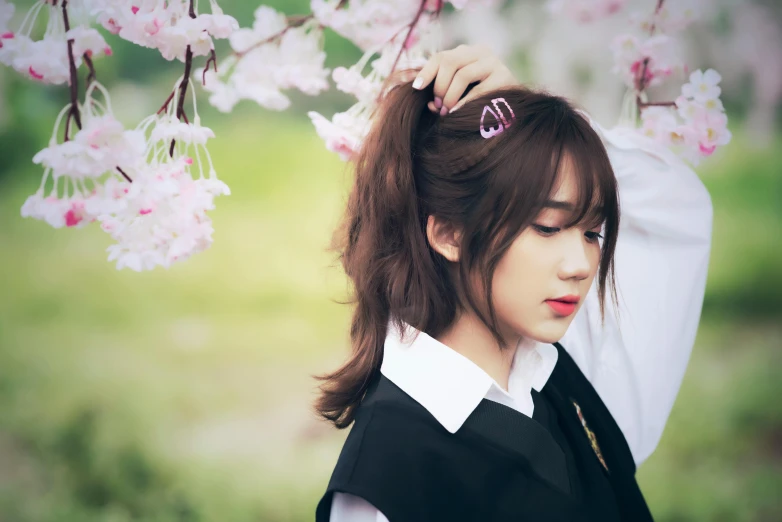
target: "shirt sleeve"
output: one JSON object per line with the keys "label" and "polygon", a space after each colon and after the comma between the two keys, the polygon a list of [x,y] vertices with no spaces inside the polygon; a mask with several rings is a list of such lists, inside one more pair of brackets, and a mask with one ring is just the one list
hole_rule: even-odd
{"label": "shirt sleeve", "polygon": [[610,295],[606,295],[605,323],[601,324],[596,282],[561,342],[595,388],[621,429],[638,465],[651,455],[657,445],[679,389],[692,351],[702,309],[710,251],[713,213],[709,193],[695,172],[669,150],[632,130],[619,128],[605,130],[592,122],[603,137],[618,182],[621,218],[615,254],[615,274],[619,306],[614,308]]}
{"label": "shirt sleeve", "polygon": [[329,522],[389,522],[385,516],[369,502],[360,497],[346,493],[335,492],[332,501]]}

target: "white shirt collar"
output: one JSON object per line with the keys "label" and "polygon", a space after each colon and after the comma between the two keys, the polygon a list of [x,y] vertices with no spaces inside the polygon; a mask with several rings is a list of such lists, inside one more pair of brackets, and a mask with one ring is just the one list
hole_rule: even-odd
{"label": "white shirt collar", "polygon": [[406,334],[403,342],[399,332],[390,321],[385,342],[381,373],[430,412],[449,432],[455,433],[484,398],[505,404],[531,417],[534,407],[530,389],[541,390],[554,370],[558,357],[556,346],[529,340],[520,341],[513,361],[509,381],[508,392],[502,389],[496,381],[472,361],[425,333],[405,323]]}

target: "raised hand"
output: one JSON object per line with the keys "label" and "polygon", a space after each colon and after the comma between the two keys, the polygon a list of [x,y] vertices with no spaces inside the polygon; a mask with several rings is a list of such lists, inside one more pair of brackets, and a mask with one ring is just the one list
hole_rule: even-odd
{"label": "raised hand", "polygon": [[[433,55],[417,75],[412,88],[423,89],[434,81],[434,100],[428,103],[429,109],[443,116],[456,110],[469,100],[494,89],[519,84],[511,72],[492,51],[489,47],[482,45],[460,45],[453,49],[440,52]],[[462,97],[470,84],[477,83],[466,96]]]}

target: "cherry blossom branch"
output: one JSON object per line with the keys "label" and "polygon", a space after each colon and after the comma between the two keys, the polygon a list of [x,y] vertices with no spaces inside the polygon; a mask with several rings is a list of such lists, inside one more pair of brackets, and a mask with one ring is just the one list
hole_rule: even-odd
{"label": "cherry blossom branch", "polygon": [[[69,131],[71,118],[73,118],[77,126],[81,129],[81,120],[78,105],[78,75],[73,52],[74,39],[67,40],[68,48],[69,67],[70,77],[70,92],[71,104],[66,121],[64,142],[70,140]],[[61,5],[66,33],[70,30],[70,26],[67,9],[68,0],[63,0]]]}
{"label": "cherry blossom branch", "polygon": [[[636,104],[639,111],[641,111],[646,108],[655,106],[668,107],[675,107],[676,103],[672,101],[670,102],[643,102],[641,99],[641,94],[646,90],[648,63],[649,65],[650,57],[645,57],[640,68],[640,75],[636,77],[635,81],[637,94],[636,97]],[[662,8],[665,0],[657,0],[657,4],[654,13],[655,16],[649,30],[649,35],[652,36],[656,30],[656,25],[655,21],[657,16]]]}
{"label": "cherry blossom branch", "polygon": [[[190,45],[186,46],[185,61],[185,69],[182,81],[179,87],[179,96],[176,111],[176,119],[184,119],[185,123],[190,123],[184,111],[184,103],[192,67],[193,53]],[[195,19],[196,17],[193,0],[189,1],[189,17]],[[170,157],[173,157],[176,140],[172,138],[169,153]],[[167,107],[174,93],[172,93],[168,100],[164,103],[164,107]]]}
{"label": "cherry blossom branch", "polygon": [[654,33],[656,29],[656,17],[659,13],[663,6],[665,0],[658,0],[658,2],[654,12],[655,18],[650,28],[650,35],[651,37]]}
{"label": "cherry blossom branch", "polygon": [[[271,43],[280,38],[290,29],[299,27],[308,21],[314,18],[313,13],[308,15],[295,15],[287,17],[288,24],[284,29],[273,35],[252,45],[246,49],[241,51],[234,51],[234,55],[238,58],[241,58],[252,51],[264,45]],[[341,7],[346,2],[343,0],[337,7],[337,9]],[[322,29],[322,24],[318,26]]]}
{"label": "cherry blossom branch", "polygon": [[[389,78],[396,68],[401,57],[408,45],[413,32],[425,10],[426,4],[429,2],[426,0],[421,0],[418,10],[412,22],[408,26],[407,34],[398,54],[397,55],[389,72]],[[437,5],[437,13],[438,15],[443,5],[443,1],[439,1]]]}
{"label": "cherry blossom branch", "polygon": [[[315,17],[313,13],[308,15],[293,15],[286,17],[287,23],[286,27],[281,31],[259,42],[257,42],[248,48],[242,51],[234,51],[234,55],[240,58],[255,49],[261,46],[272,42],[281,37],[290,29],[299,27]],[[348,0],[341,0],[334,9],[336,10],[340,9],[348,3]],[[318,23],[318,28],[322,29],[323,25]]]}

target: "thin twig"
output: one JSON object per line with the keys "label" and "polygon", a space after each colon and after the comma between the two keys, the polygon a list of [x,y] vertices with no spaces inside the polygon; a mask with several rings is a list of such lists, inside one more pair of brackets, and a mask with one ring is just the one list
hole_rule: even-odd
{"label": "thin twig", "polygon": [[299,27],[308,21],[314,18],[313,14],[308,15],[295,15],[287,17],[288,25],[283,29],[277,33],[265,39],[260,41],[241,51],[234,51],[234,55],[241,58],[250,52],[262,46],[270,43],[280,38],[290,29]]}
{"label": "thin twig", "polygon": [[669,101],[667,102],[641,102],[638,104],[641,109],[648,107],[656,107],[654,106],[663,107],[676,107],[676,101]]}
{"label": "thin twig", "polygon": [[72,117],[72,111],[69,109],[68,113],[66,117],[64,136],[64,141],[69,141],[70,137],[70,121]]}
{"label": "thin twig", "polygon": [[[184,112],[184,104],[192,65],[193,53],[190,45],[186,46],[185,61],[185,69],[182,81],[179,87],[179,96],[176,111],[176,118],[180,119],[184,118],[185,122],[189,123],[188,119]],[[196,18],[196,14],[194,8],[194,4],[193,0],[190,0],[189,5],[189,16],[192,18]],[[172,139],[169,152],[170,157],[173,157],[176,140]],[[171,95],[164,105],[166,108],[173,94],[173,91]]]}
{"label": "thin twig", "polygon": [[[65,141],[69,141],[69,121],[72,116],[77,126],[81,129],[82,127],[80,115],[78,107],[78,76],[73,51],[74,39],[67,40],[68,50],[69,65],[70,81],[70,91],[71,105],[66,122],[66,132]],[[61,6],[63,14],[65,31],[68,32],[70,29],[67,7],[68,0],[63,0]]]}
{"label": "thin twig", "polygon": [[210,57],[208,58],[202,73],[202,85],[205,85],[205,77],[206,73],[209,69],[210,62],[211,64],[212,62],[215,74],[219,73],[218,72],[217,65],[217,60],[215,50],[211,49],[210,53]]}
{"label": "thin twig", "polygon": [[[646,80],[646,76],[648,69],[650,57],[645,57],[640,70],[640,75],[637,75],[635,79],[636,94],[636,102],[639,112],[643,110],[644,108],[654,106],[675,106],[675,102],[642,102],[641,95],[647,88]],[[656,24],[655,20],[663,6],[665,0],[657,0],[652,23],[649,29],[649,35],[653,36],[656,29]]]}
{"label": "thin twig", "polygon": [[89,87],[92,82],[96,80],[96,74],[93,63],[89,55],[86,51],[83,55],[83,59],[89,69],[89,73],[86,80],[86,87]]}
{"label": "thin twig", "polygon": [[128,182],[132,183],[132,179],[123,171],[123,169],[118,166],[115,166],[116,170],[120,172],[120,173]]}
{"label": "thin twig", "polygon": [[174,97],[175,91],[174,89],[169,95],[165,102],[163,104],[157,112],[156,114],[159,114],[168,109],[168,105]]}
{"label": "thin twig", "polygon": [[[409,40],[425,9],[428,0],[421,0],[419,8],[413,20],[410,24],[405,38],[399,52],[396,57],[390,70],[388,76],[390,77],[393,72],[398,64]],[[440,7],[440,4],[437,6]]]}
{"label": "thin twig", "polygon": [[185,69],[183,79],[179,87],[180,89],[177,108],[176,111],[176,117],[180,118],[183,111],[184,103],[192,65],[193,55],[191,47],[188,45],[186,49],[185,58]]}

